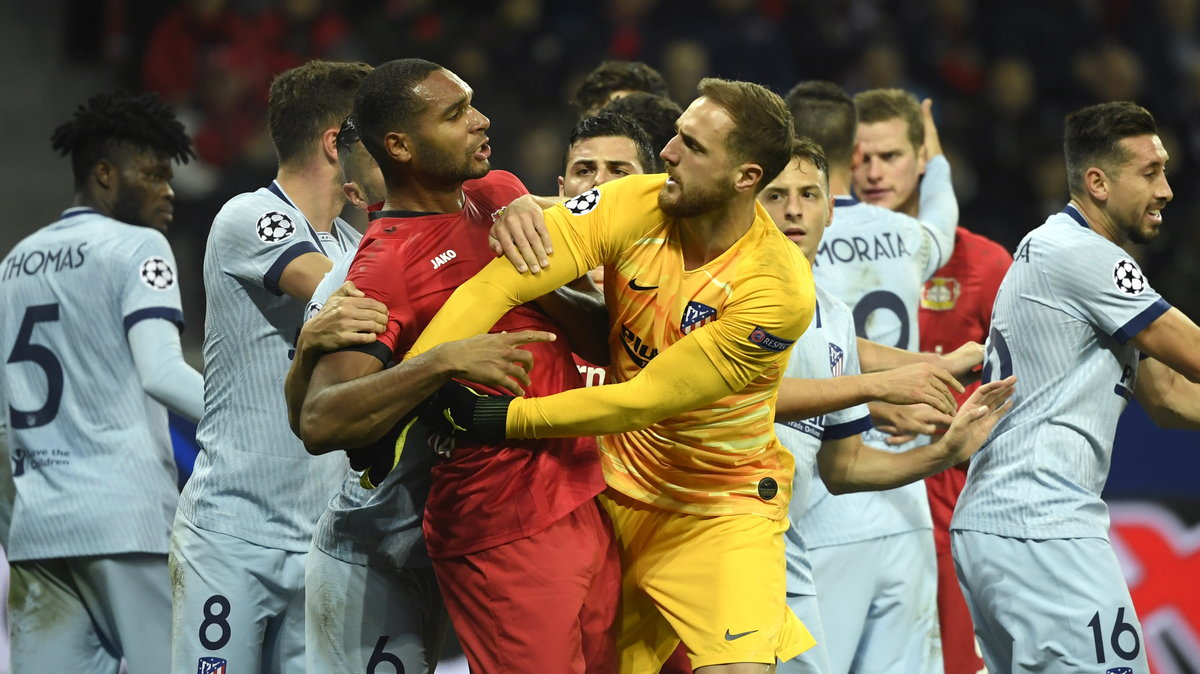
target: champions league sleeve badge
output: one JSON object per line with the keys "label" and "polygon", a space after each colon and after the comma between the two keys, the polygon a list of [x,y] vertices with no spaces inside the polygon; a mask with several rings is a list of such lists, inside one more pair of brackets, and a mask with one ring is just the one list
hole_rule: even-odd
{"label": "champions league sleeve badge", "polygon": [[595,209],[600,199],[600,194],[598,189],[594,188],[568,200],[564,204],[567,210],[574,215],[579,216],[583,215]]}
{"label": "champions league sleeve badge", "polygon": [[1131,259],[1123,258],[1115,264],[1113,272],[1113,280],[1118,290],[1123,293],[1132,296],[1140,295],[1147,286],[1144,275],[1136,264]]}
{"label": "champions league sleeve badge", "polygon": [[175,284],[175,272],[167,260],[161,257],[154,256],[148,258],[141,263],[139,271],[140,279],[149,287],[156,290],[167,290]]}
{"label": "champions league sleeve badge", "polygon": [[287,214],[276,211],[272,211],[260,216],[256,226],[256,231],[259,238],[265,243],[276,243],[287,239],[295,234],[295,225]]}

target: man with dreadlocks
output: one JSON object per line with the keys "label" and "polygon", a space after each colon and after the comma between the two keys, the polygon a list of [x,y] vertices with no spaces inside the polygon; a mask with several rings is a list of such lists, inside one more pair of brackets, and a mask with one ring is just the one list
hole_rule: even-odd
{"label": "man with dreadlocks", "polygon": [[53,149],[71,157],[75,191],[73,205],[56,221],[25,238],[0,262],[0,397],[6,398],[13,466],[15,498],[8,552],[12,563],[10,600],[13,672],[113,672],[124,656],[131,674],[160,674],[169,670],[170,587],[167,569],[168,539],[178,496],[166,407],[196,421],[202,413],[202,379],[182,358],[179,335],[183,322],[175,261],[164,233],[173,217],[172,161],[187,162],[195,153],[175,115],[153,95],[96,95],[53,133]]}

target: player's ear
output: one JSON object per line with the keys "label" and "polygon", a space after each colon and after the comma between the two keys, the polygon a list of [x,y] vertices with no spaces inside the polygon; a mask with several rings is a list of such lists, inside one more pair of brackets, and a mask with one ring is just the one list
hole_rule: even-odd
{"label": "player's ear", "polygon": [[363,211],[367,211],[369,206],[362,192],[356,183],[352,182],[347,182],[342,185],[343,191],[348,201],[356,208]]}
{"label": "player's ear", "polygon": [[753,163],[743,163],[736,168],[734,184],[735,190],[740,192],[749,191],[756,194],[760,187],[764,185],[764,180],[763,169],[759,164]]}
{"label": "player's ear", "polygon": [[327,160],[334,164],[337,163],[338,154],[336,146],[336,141],[339,129],[337,128],[328,128],[321,134],[321,148]]}
{"label": "player's ear", "polygon": [[384,135],[383,141],[385,151],[388,156],[396,161],[405,162],[411,161],[413,156],[412,139],[408,134],[399,132],[389,132]]}
{"label": "player's ear", "polygon": [[558,187],[558,197],[565,197],[564,190],[564,177],[560,175],[557,179]]}
{"label": "player's ear", "polygon": [[92,178],[101,189],[107,191],[115,188],[119,180],[119,168],[109,160],[101,158],[92,168],[91,173]]}
{"label": "player's ear", "polygon": [[1109,179],[1106,173],[1100,167],[1092,166],[1085,171],[1083,178],[1084,187],[1087,192],[1093,199],[1103,202],[1107,200],[1109,188]]}

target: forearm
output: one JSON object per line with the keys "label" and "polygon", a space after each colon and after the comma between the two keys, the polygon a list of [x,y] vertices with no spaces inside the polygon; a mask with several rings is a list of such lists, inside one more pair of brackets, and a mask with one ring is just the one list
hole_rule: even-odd
{"label": "forearm", "polygon": [[360,447],[377,441],[404,417],[453,376],[452,369],[432,352],[409,359],[393,367],[370,374],[327,386],[311,386],[303,402],[303,409],[300,415],[300,435],[310,453],[320,454],[335,450]]}
{"label": "forearm", "polygon": [[577,270],[569,255],[564,255],[564,263],[552,266],[535,275],[521,275],[504,257],[494,260],[475,276],[455,291],[424,330],[405,358],[409,358],[426,352],[439,344],[469,337],[486,332],[511,308],[544,295],[579,277],[583,272]]}
{"label": "forearm", "polygon": [[603,366],[609,364],[608,336],[610,324],[604,297],[586,275],[568,286],[564,286],[538,299],[537,303],[561,328],[571,344],[573,351],[591,363]]}
{"label": "forearm", "polygon": [[306,395],[313,372],[321,354],[318,350],[308,347],[301,332],[301,338],[291,365],[285,379],[284,391],[288,412],[288,418],[291,429],[297,437],[301,437],[300,423]]}
{"label": "forearm", "polygon": [[1190,381],[1161,362],[1148,358],[1142,362],[1135,389],[1138,399],[1154,422],[1160,427],[1193,430],[1200,430],[1200,386]]}
{"label": "forearm", "polygon": [[950,166],[944,155],[939,154],[928,161],[926,165],[926,171],[921,183],[918,218],[925,224],[936,239],[941,256],[939,267],[947,262],[952,255],[959,216],[959,210],[951,178]]}
{"label": "forearm", "polygon": [[798,421],[844,409],[876,400],[879,394],[878,387],[872,375],[848,375],[825,379],[810,379],[784,378],[780,385],[776,414],[776,422]]}
{"label": "forearm", "polygon": [[696,343],[685,339],[658,355],[636,377],[623,383],[577,389],[541,398],[516,398],[508,408],[507,437],[514,438],[575,437],[618,433],[643,429],[657,422],[711,403],[733,392],[728,384]]}
{"label": "forearm", "polygon": [[197,422],[203,414],[203,379],[201,374],[187,364],[182,354],[178,328],[168,320],[150,319],[137,322],[128,329],[127,337],[133,362],[143,389],[147,395],[191,421]]}
{"label": "forearm", "polygon": [[946,452],[939,442],[900,453],[893,453],[873,448],[862,443],[860,435],[837,442],[843,443],[844,450],[837,452],[825,451],[825,442],[818,454],[818,466],[821,477],[829,491],[834,494],[885,490],[903,486],[937,473],[949,466]]}
{"label": "forearm", "polygon": [[894,369],[915,363],[926,362],[938,364],[939,358],[936,354],[910,351],[880,344],[860,337],[856,339],[861,368],[864,373],[871,373]]}

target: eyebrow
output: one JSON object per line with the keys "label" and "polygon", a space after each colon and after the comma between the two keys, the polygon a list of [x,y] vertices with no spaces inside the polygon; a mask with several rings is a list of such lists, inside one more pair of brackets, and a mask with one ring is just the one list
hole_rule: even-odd
{"label": "eyebrow", "polygon": [[462,107],[470,102],[474,91],[468,90],[466,94],[444,108],[441,113],[442,117],[446,115],[458,108]]}

